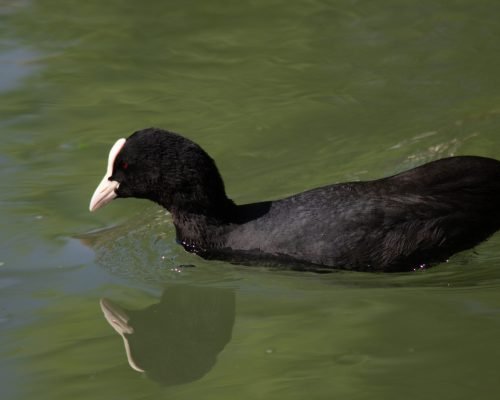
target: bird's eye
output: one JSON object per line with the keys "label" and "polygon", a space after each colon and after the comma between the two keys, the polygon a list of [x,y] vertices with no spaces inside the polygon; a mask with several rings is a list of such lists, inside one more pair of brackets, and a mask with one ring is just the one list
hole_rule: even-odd
{"label": "bird's eye", "polygon": [[128,167],[130,165],[126,162],[122,162],[121,166],[125,171]]}

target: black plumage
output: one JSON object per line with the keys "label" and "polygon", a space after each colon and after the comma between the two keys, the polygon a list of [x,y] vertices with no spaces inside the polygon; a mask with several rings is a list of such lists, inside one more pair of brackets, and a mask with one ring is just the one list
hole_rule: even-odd
{"label": "black plumage", "polygon": [[165,207],[172,214],[178,241],[187,250],[207,259],[216,259],[245,264],[283,265],[298,269],[343,269],[363,271],[406,271],[444,261],[456,252],[471,248],[492,235],[500,226],[500,162],[494,159],[472,156],[451,157],[435,161],[393,176],[373,181],[341,183],[313,189],[284,199],[238,206],[226,196],[223,181],[213,160],[195,143],[179,135],[156,128],[150,128],[136,132],[128,138],[112,162],[113,170],[107,181],[119,182],[114,192],[115,197],[134,197],[150,199]]}

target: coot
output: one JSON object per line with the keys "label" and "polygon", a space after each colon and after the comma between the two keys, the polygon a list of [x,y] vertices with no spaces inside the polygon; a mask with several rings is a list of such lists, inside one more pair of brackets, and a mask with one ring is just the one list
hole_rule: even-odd
{"label": "coot", "polygon": [[474,156],[461,156],[441,159],[390,177],[371,181],[340,183],[313,189],[283,199],[242,205],[237,205],[226,195],[223,181],[213,160],[197,144],[175,133],[155,128],[149,128],[136,132],[126,139],[119,139],[111,149],[106,173],[91,199],[90,210],[94,211],[116,198],[132,197],[149,199],[161,205],[171,213],[178,241],[187,250],[207,259],[225,260],[233,263],[284,266],[296,269],[337,269],[392,272],[407,271],[447,260],[454,253],[471,248],[492,235],[500,226],[500,161]]}

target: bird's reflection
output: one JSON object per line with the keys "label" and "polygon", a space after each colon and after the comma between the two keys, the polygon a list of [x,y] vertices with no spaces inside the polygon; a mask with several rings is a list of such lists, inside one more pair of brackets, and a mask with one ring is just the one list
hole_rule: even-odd
{"label": "bird's reflection", "polygon": [[129,365],[136,371],[144,372],[152,379],[167,385],[186,383],[201,378],[214,366],[218,355],[230,340],[235,317],[235,300],[234,291],[227,289],[175,285],[166,289],[158,303],[141,310],[125,310],[108,299],[101,299],[100,304],[105,317],[109,324],[122,336]]}

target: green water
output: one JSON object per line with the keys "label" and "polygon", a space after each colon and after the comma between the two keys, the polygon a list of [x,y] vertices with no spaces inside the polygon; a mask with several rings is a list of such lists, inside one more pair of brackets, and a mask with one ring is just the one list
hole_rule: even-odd
{"label": "green water", "polygon": [[[380,177],[451,154],[475,154],[500,158],[500,4],[496,1],[395,0],[211,1],[86,1],[25,0],[0,2],[0,398],[10,399],[496,399],[500,394],[498,362],[500,355],[500,235],[434,269],[399,275],[340,273],[322,275],[251,268],[201,260],[177,247],[169,216],[150,202],[120,199],[96,214],[87,212],[91,194],[104,173],[107,154],[114,140],[146,126],[159,126],[183,133],[203,146],[217,162],[232,198],[238,202],[273,199],[332,182]],[[148,372],[136,372],[128,364],[123,341],[107,323],[98,303],[103,296],[128,311],[134,326],[133,356]]]}

